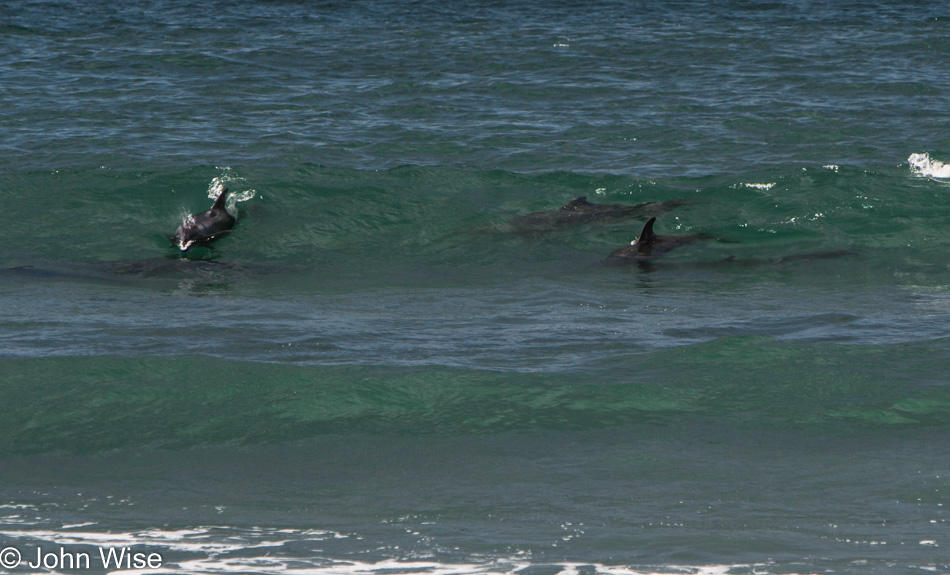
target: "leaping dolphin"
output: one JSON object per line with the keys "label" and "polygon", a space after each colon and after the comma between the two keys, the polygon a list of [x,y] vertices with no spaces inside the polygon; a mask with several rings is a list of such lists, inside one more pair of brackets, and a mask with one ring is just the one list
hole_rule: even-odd
{"label": "leaping dolphin", "polygon": [[680,246],[686,245],[707,239],[709,236],[702,234],[679,235],[673,236],[659,236],[652,230],[657,217],[651,217],[644,226],[637,240],[633,241],[630,245],[616,250],[608,256],[608,261],[616,263],[629,262],[646,262],[657,258]]}
{"label": "leaping dolphin", "polygon": [[172,239],[183,253],[197,243],[204,243],[231,229],[235,223],[235,218],[228,213],[225,206],[226,197],[229,189],[225,188],[217,198],[211,208],[205,212],[189,216],[185,220],[177,229]]}

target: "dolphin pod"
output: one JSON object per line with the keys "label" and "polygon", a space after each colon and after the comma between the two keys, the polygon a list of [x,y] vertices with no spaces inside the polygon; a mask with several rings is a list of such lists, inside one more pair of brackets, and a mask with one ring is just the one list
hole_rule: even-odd
{"label": "dolphin pod", "polygon": [[[617,222],[645,215],[651,216],[643,227],[637,239],[607,255],[607,263],[648,263],[679,247],[710,239],[709,234],[659,235],[654,232],[655,216],[685,204],[690,200],[678,200],[646,202],[632,205],[614,204],[594,204],[581,195],[557,210],[536,212],[514,218],[511,223],[518,231],[549,231],[588,223]],[[197,244],[209,242],[232,229],[236,220],[227,210],[225,206],[229,190],[224,188],[208,211],[188,216],[170,238],[183,253]],[[730,257],[720,262],[740,264],[781,263],[804,259],[820,259],[853,255],[851,250],[834,251],[787,256],[774,260],[740,260]]]}
{"label": "dolphin pod", "polygon": [[614,251],[607,258],[609,263],[646,262],[662,256],[677,247],[704,240],[711,236],[704,234],[673,236],[659,236],[654,233],[653,226],[658,215],[692,202],[687,199],[645,202],[631,205],[617,204],[592,204],[584,195],[574,199],[558,209],[554,210],[535,212],[513,218],[510,225],[519,232],[546,232],[591,223],[614,223],[645,216],[650,216],[639,237],[629,245]]}

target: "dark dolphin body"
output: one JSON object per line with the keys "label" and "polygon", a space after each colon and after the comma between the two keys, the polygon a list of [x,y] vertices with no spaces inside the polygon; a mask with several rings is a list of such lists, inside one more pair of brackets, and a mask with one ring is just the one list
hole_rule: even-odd
{"label": "dark dolphin body", "polygon": [[674,200],[662,202],[648,202],[631,205],[613,204],[591,204],[586,197],[579,197],[556,210],[536,212],[514,218],[511,223],[515,230],[525,232],[541,232],[557,230],[582,224],[598,222],[603,223],[619,222],[638,217],[660,214],[687,203],[687,200]]}
{"label": "dark dolphin body", "polygon": [[229,230],[234,226],[235,218],[228,213],[225,207],[225,202],[229,189],[225,188],[208,211],[190,216],[178,227],[173,238],[182,252],[186,251],[195,244],[210,241],[220,234]]}
{"label": "dark dolphin body", "polygon": [[[652,217],[644,226],[638,239],[627,246],[616,250],[607,257],[608,263],[618,264],[636,262],[645,264],[662,256],[678,247],[705,240],[712,239],[709,234],[697,234],[670,236],[659,236],[654,233],[653,228],[656,218]],[[816,252],[755,259],[737,259],[732,256],[716,262],[709,262],[699,265],[744,265],[748,266],[769,265],[779,265],[802,261],[829,259],[857,255],[854,250],[833,250],[832,251]]]}
{"label": "dark dolphin body", "polygon": [[710,238],[705,234],[697,234],[670,236],[657,236],[652,229],[657,217],[651,217],[644,226],[638,239],[629,245],[615,251],[608,256],[608,262],[614,263],[637,262],[648,262],[664,255],[675,248]]}

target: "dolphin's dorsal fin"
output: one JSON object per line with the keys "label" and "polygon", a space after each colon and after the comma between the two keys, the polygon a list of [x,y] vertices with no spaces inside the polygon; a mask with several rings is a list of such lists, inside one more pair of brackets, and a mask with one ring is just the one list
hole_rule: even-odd
{"label": "dolphin's dorsal fin", "polygon": [[635,243],[639,245],[654,243],[656,242],[657,237],[653,230],[653,225],[657,217],[651,217],[644,226],[639,237],[638,238]]}
{"label": "dolphin's dorsal fin", "polygon": [[226,197],[228,193],[228,188],[224,188],[220,195],[216,199],[211,209],[225,209],[226,203]]}

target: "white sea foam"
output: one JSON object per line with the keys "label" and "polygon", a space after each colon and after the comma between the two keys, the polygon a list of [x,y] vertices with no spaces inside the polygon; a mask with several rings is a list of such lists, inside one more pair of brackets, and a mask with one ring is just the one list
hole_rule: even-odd
{"label": "white sea foam", "polygon": [[0,535],[24,540],[32,544],[44,542],[60,545],[86,545],[104,547],[150,546],[180,552],[206,553],[212,556],[255,548],[270,548],[279,547],[291,541],[317,541],[347,536],[332,532],[266,529],[241,530],[225,527],[201,527],[187,530],[170,530],[150,529],[132,532],[58,531],[46,530],[1,530]]}
{"label": "white sea foam", "polygon": [[538,565],[525,561],[512,561],[500,559],[484,563],[447,563],[420,561],[385,560],[373,563],[369,562],[339,561],[329,565],[313,566],[300,565],[299,560],[283,561],[270,557],[257,559],[249,558],[216,561],[212,564],[194,561],[182,562],[180,566],[182,573],[241,573],[251,571],[263,573],[277,573],[298,575],[512,575],[524,569],[535,566],[545,567],[558,575],[577,575],[584,572],[594,575],[724,575],[733,569],[751,567],[747,565],[683,566],[671,566],[659,570],[655,568],[641,569],[625,566],[614,566],[586,563],[542,564]]}
{"label": "white sea foam", "polygon": [[944,178],[950,178],[950,165],[931,158],[928,153],[914,153],[909,156],[907,160],[914,172],[921,176],[943,179]]}
{"label": "white sea foam", "polygon": [[[150,529],[131,532],[116,532],[33,530],[3,530],[0,535],[18,540],[17,545],[42,546],[49,551],[49,544],[64,546],[82,545],[103,548],[145,547],[163,556],[165,551],[190,554],[191,558],[163,559],[161,573],[172,574],[221,574],[249,572],[300,575],[513,575],[527,568],[540,566],[557,575],[578,575],[582,573],[593,575],[724,575],[736,569],[753,570],[757,573],[768,573],[769,564],[705,565],[670,565],[659,567],[644,567],[567,562],[557,563],[534,563],[527,554],[453,562],[418,559],[383,559],[376,561],[358,561],[329,557],[316,550],[314,555],[305,557],[283,552],[284,544],[305,541],[326,541],[350,536],[330,531],[255,528],[243,529],[222,526],[175,530]],[[123,574],[152,573],[147,570],[122,570]]]}
{"label": "white sea foam", "polygon": [[764,191],[769,190],[775,186],[777,182],[769,182],[767,183],[746,183],[743,185],[747,188],[762,190]]}

